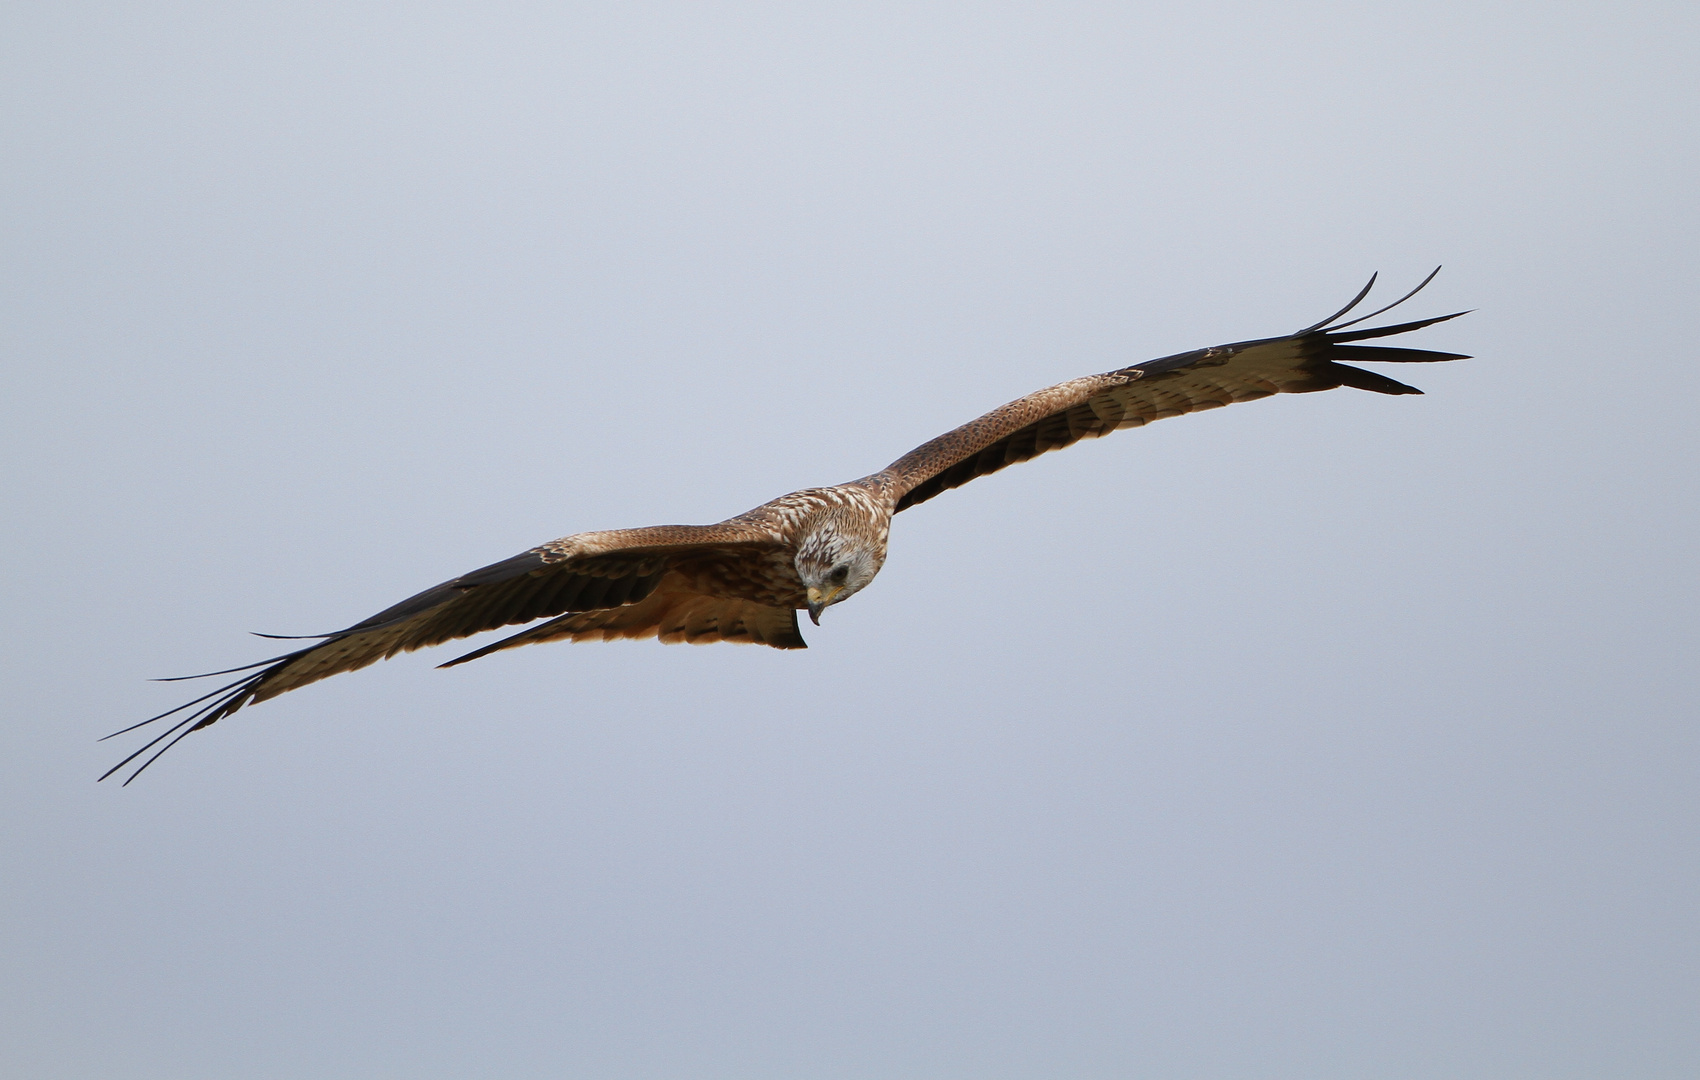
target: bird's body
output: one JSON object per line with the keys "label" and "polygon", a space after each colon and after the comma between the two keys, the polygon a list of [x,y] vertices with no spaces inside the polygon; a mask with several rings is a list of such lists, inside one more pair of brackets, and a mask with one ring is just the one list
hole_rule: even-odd
{"label": "bird's body", "polygon": [[1336,316],[1293,334],[1199,350],[1064,382],[1018,399],[912,450],[879,472],[844,484],[795,491],[715,525],[665,526],[574,534],[451,580],[291,653],[216,674],[251,672],[222,688],[142,724],[191,709],[189,715],[108,772],[107,777],[164,740],[166,744],[132,773],[126,784],[177,740],[250,704],[396,654],[506,626],[548,620],[447,663],[448,667],[509,647],[563,639],[576,641],[655,637],[666,643],[755,642],[783,649],[805,648],[796,613],[805,609],[817,623],[823,608],[847,599],[869,584],[884,563],[893,515],[953,487],[1051,450],[1158,419],[1277,394],[1310,392],[1346,386],[1388,394],[1420,394],[1419,390],[1340,361],[1424,362],[1463,358],[1457,354],[1349,344],[1355,341],[1407,332],[1457,315],[1353,332],[1346,328],[1400,304],[1433,279],[1433,273],[1417,289],[1370,316],[1332,326],[1368,294],[1369,285]]}

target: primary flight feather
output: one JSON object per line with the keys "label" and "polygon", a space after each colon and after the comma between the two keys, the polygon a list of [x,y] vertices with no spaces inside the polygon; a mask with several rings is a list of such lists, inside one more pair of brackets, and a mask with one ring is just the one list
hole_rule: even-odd
{"label": "primary flight feather", "polygon": [[892,515],[976,478],[1049,451],[1154,420],[1281,393],[1305,393],[1345,386],[1387,394],[1419,394],[1420,390],[1342,362],[1428,362],[1467,358],[1460,354],[1350,343],[1410,332],[1465,312],[1369,329],[1349,329],[1404,302],[1434,279],[1433,272],[1413,290],[1369,315],[1341,322],[1369,293],[1375,277],[1337,314],[1292,334],[1193,351],[1076,379],[1029,394],[916,448],[873,475],[839,485],[793,492],[716,525],[665,526],[573,534],[428,589],[354,625],[281,656],[209,675],[246,673],[224,687],[113,735],[187,713],[101,777],[102,781],[153,750],[125,781],[126,785],[183,737],[254,703],[397,654],[502,627],[548,620],[441,665],[446,668],[506,648],[560,639],[576,641],[655,637],[666,643],[755,642],[783,649],[805,648],[796,613],[805,609],[816,624],[823,610],[865,589],[884,564]]}

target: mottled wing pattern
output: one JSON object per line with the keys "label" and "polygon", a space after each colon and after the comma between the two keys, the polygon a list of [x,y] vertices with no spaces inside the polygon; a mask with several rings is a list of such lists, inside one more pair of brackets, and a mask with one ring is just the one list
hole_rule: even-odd
{"label": "mottled wing pattern", "polygon": [[312,645],[255,664],[210,674],[250,673],[191,702],[113,734],[117,735],[192,709],[189,714],[105,774],[103,780],[164,740],[165,744],[130,775],[126,784],[184,735],[210,725],[244,707],[336,674],[356,670],[397,654],[565,612],[615,608],[641,601],[652,593],[674,563],[709,550],[737,550],[741,545],[765,551],[776,544],[770,533],[756,525],[727,523],[713,526],[670,526],[578,535],[555,541],[435,586],[342,631],[323,636]]}
{"label": "mottled wing pattern", "polygon": [[1371,330],[1337,332],[1314,327],[1290,336],[1242,342],[1189,352],[1063,383],[1012,402],[920,447],[894,462],[883,474],[901,492],[895,508],[900,511],[974,479],[1086,439],[1160,419],[1282,393],[1306,393],[1346,386],[1387,394],[1420,394],[1416,388],[1342,362],[1426,362],[1466,358],[1460,354],[1347,344],[1352,341],[1407,332],[1465,314],[1461,313]]}

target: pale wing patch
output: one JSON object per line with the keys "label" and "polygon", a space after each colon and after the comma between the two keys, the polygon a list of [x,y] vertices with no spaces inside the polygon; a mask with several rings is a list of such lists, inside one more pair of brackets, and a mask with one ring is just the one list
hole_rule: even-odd
{"label": "pale wing patch", "polygon": [[459,657],[441,666],[449,667],[505,649],[557,640],[580,642],[655,638],[666,644],[728,642],[738,644],[763,644],[782,649],[806,648],[793,609],[780,608],[740,599],[714,597],[677,587],[680,578],[670,574],[662,586],[643,601],[617,608],[567,614]]}
{"label": "pale wing patch", "polygon": [[576,641],[656,638],[664,644],[706,644],[714,642],[757,643],[782,648],[804,648],[794,610],[777,608],[742,599],[714,597],[692,592],[659,591],[641,603],[618,609],[564,616],[537,630],[549,634],[539,640],[569,637]]}

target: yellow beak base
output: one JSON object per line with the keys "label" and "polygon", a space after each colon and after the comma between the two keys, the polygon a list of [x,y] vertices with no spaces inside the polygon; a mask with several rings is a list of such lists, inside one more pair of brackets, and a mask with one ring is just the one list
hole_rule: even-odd
{"label": "yellow beak base", "polygon": [[807,608],[812,623],[818,626],[820,615],[839,593],[843,591],[843,586],[832,586],[825,590],[810,586],[807,591]]}

